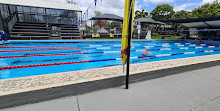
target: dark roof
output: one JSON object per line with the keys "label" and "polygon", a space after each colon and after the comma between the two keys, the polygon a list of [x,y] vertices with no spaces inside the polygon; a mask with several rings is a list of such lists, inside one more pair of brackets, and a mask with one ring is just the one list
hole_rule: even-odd
{"label": "dark roof", "polygon": [[191,28],[210,28],[214,27],[212,28],[220,27],[220,17],[212,17],[208,18],[204,18],[188,19],[172,20],[167,20],[162,22],[180,23],[185,26]]}
{"label": "dark roof", "polygon": [[167,20],[161,22],[165,22],[178,23],[187,23],[198,22],[211,21],[220,20],[220,17],[210,17],[208,18],[200,18],[190,19],[186,19],[172,20]]}
{"label": "dark roof", "polygon": [[165,23],[158,21],[156,21],[150,18],[140,18],[133,20],[136,22],[146,23],[159,24],[165,24]]}
{"label": "dark roof", "polygon": [[91,18],[90,20],[108,20],[121,21],[122,22],[123,21],[123,17],[118,16],[113,14],[101,14],[103,15],[99,15]]}

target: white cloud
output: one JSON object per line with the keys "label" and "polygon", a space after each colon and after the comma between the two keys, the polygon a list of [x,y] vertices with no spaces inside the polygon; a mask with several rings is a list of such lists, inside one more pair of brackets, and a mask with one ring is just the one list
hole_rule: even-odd
{"label": "white cloud", "polygon": [[202,4],[211,3],[212,3],[216,0],[203,0],[202,3]]}
{"label": "white cloud", "polygon": [[174,12],[184,10],[190,11],[192,10],[188,10],[185,8],[197,5],[196,3],[185,3],[185,4],[178,6],[174,7],[174,11],[176,11]]}
{"label": "white cloud", "polygon": [[142,0],[146,2],[159,3],[168,3],[175,2],[175,0]]}

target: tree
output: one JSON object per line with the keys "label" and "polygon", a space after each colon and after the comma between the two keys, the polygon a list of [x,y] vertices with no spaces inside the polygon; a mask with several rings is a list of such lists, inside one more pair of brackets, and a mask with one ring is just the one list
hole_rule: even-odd
{"label": "tree", "polygon": [[193,17],[191,18],[199,18],[212,17],[216,17],[220,16],[220,2],[219,4],[218,0],[217,0],[212,3],[211,4],[209,3],[203,5],[198,7],[199,8],[195,8],[192,12]]}
{"label": "tree", "polygon": [[161,4],[163,5],[159,5],[150,13],[152,17],[152,19],[160,21],[161,20],[168,20],[172,18],[175,13],[172,6],[171,6],[167,4]]}
{"label": "tree", "polygon": [[96,16],[103,14],[99,11],[95,11],[95,16]]}
{"label": "tree", "polygon": [[[94,22],[94,26],[98,26],[100,28],[106,26],[106,21],[104,20],[98,20]],[[95,16],[96,16],[103,14],[99,11],[95,11]]]}
{"label": "tree", "polygon": [[112,28],[121,28],[121,22],[115,21],[108,23],[107,27]]}
{"label": "tree", "polygon": [[187,11],[181,10],[182,11],[177,11],[174,16],[174,19],[188,19],[192,18],[192,13]]}
{"label": "tree", "polygon": [[146,12],[143,8],[142,11],[137,10],[135,13],[135,19],[144,17],[148,17],[148,12]]}

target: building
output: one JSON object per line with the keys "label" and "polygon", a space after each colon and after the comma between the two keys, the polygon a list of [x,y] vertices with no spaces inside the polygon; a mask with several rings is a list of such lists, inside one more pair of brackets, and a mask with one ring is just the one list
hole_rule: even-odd
{"label": "building", "polygon": [[79,23],[81,16],[82,12],[74,2],[63,3],[59,2],[54,2],[47,0],[1,0],[0,3],[0,29],[5,31],[5,32],[9,33],[11,39],[35,39],[33,38],[40,39],[44,38],[47,39],[68,39],[79,38],[80,34],[77,26],[80,22]]}

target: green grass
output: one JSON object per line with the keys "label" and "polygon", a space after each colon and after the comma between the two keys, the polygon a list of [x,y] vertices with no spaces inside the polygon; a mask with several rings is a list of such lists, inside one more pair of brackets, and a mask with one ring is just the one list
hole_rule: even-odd
{"label": "green grass", "polygon": [[[170,37],[165,37],[164,39],[168,40],[166,39],[171,40],[177,40],[183,38],[180,36],[174,36],[176,37],[172,36]],[[162,39],[163,35],[159,35],[157,36],[152,36],[152,39]]]}
{"label": "green grass", "polygon": [[[90,38],[86,38],[86,40],[111,40],[115,39],[119,40],[123,38],[120,37],[113,37],[115,38],[108,37],[104,37],[96,38],[88,37]],[[170,36],[172,37],[166,37],[163,39],[170,40],[168,39],[173,40],[177,40],[183,38],[180,36],[174,36],[176,37]],[[163,35],[159,35],[157,36],[152,36],[152,39],[162,39]],[[133,38],[134,40],[137,38]]]}
{"label": "green grass", "polygon": [[86,38],[86,40],[102,40],[115,39],[122,39],[122,37],[113,37],[115,38],[108,37],[104,37],[96,38],[88,37],[90,38]]}

